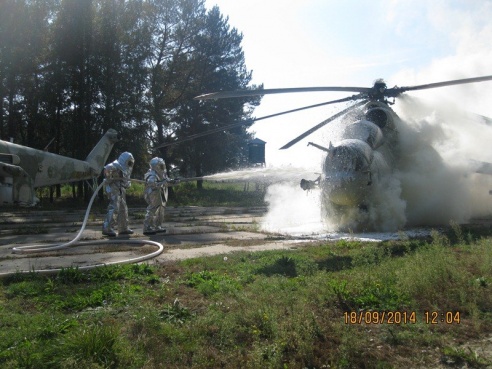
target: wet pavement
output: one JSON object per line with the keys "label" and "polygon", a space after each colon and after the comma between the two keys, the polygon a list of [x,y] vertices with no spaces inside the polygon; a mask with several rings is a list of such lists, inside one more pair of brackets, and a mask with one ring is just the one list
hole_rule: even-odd
{"label": "wet pavement", "polygon": [[[320,232],[307,234],[296,232],[285,228],[275,233],[264,231],[262,225],[267,223],[267,207],[186,207],[167,207],[165,227],[167,232],[149,236],[143,235],[144,208],[129,208],[130,227],[136,232],[132,236],[103,237],[101,230],[106,211],[91,210],[87,223],[77,242],[57,250],[29,253],[13,251],[31,245],[49,246],[64,245],[74,240],[81,231],[86,210],[48,211],[31,209],[5,210],[0,214],[0,277],[19,272],[35,271],[45,273],[53,273],[65,268],[76,267],[80,269],[88,269],[105,264],[124,263],[145,261],[151,263],[167,263],[184,259],[205,256],[226,254],[237,251],[252,251],[282,249],[289,250],[319,242],[334,241],[345,239],[369,242],[378,242],[392,239],[429,237],[432,229],[422,227],[395,232],[374,232],[362,233]],[[491,224],[492,218],[483,219],[484,224]]]}
{"label": "wet pavement", "polygon": [[143,221],[145,209],[129,209],[130,226],[135,232],[132,236],[102,237],[101,228],[105,213],[91,212],[84,230],[75,244],[58,250],[29,253],[15,253],[13,249],[34,245],[61,245],[72,241],[81,229],[85,214],[85,210],[55,211],[30,210],[4,211],[0,216],[0,276],[18,272],[41,271],[55,271],[63,268],[76,267],[84,269],[103,264],[122,263],[156,252],[159,248],[154,244],[144,244],[148,240],[160,243],[163,249],[160,254],[149,259],[149,263],[163,263],[181,259],[210,255],[225,254],[240,250],[248,250],[252,251],[285,248],[289,249],[302,240],[260,231],[260,223],[266,212],[266,207],[249,208],[229,207],[179,207],[166,209],[166,232],[150,236],[143,236]]}

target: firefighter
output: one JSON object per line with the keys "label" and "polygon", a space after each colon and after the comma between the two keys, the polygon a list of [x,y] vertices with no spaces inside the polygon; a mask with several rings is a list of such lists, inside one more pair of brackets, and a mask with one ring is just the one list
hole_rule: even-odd
{"label": "firefighter", "polygon": [[104,187],[108,198],[110,202],[108,207],[108,211],[103,224],[102,234],[111,237],[117,236],[115,230],[117,227],[119,235],[129,235],[135,232],[128,227],[128,209],[126,201],[126,189],[131,186],[130,178],[134,165],[134,158],[132,154],[128,152],[123,152],[118,159],[108,164],[104,168],[104,175],[106,183]]}
{"label": "firefighter", "polygon": [[168,185],[176,183],[166,175],[166,170],[165,161],[161,158],[155,157],[150,160],[150,167],[144,177],[145,183],[144,198],[148,205],[146,211],[143,230],[144,235],[153,235],[159,232],[167,232],[162,226],[164,219],[165,208],[168,196]]}

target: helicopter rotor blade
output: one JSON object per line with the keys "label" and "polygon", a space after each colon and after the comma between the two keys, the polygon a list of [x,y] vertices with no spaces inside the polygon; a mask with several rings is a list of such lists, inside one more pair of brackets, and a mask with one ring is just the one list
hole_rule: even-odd
{"label": "helicopter rotor blade", "polygon": [[234,128],[243,125],[249,124],[258,121],[279,116],[291,113],[327,105],[359,99],[359,95],[353,95],[353,96],[345,98],[330,101],[307,106],[289,110],[265,116],[259,118],[246,120],[241,122],[234,123],[220,127],[215,128],[202,133],[198,133],[176,141],[169,143],[162,144],[158,146],[154,147],[154,149],[157,149],[170,146],[201,137],[211,134]]}
{"label": "helicopter rotor blade", "polygon": [[246,90],[232,91],[223,91],[211,93],[200,95],[194,98],[196,100],[205,100],[212,99],[231,98],[240,97],[257,96],[269,94],[294,93],[301,92],[352,92],[365,93],[369,92],[372,88],[360,87],[301,87],[299,88],[289,88],[267,89]]}
{"label": "helicopter rotor blade", "polygon": [[477,77],[472,78],[453,80],[441,82],[413,86],[403,87],[396,87],[385,90],[385,95],[392,97],[396,97],[402,93],[408,91],[420,90],[434,88],[463,84],[480,82],[492,80],[492,75],[487,76]]}
{"label": "helicopter rotor blade", "polygon": [[198,138],[211,134],[223,131],[237,127],[254,122],[254,120],[246,120],[244,121],[235,123],[209,130],[205,132],[195,134],[191,135],[179,140],[172,142],[165,143],[154,147],[154,149],[157,149],[171,146],[175,145]]}
{"label": "helicopter rotor blade", "polygon": [[297,137],[286,144],[279,149],[281,150],[289,148],[307,136],[311,134],[320,128],[341,116],[347,113],[351,110],[357,107],[364,105],[368,100],[363,100],[359,102],[358,102],[351,106],[343,110],[323,121]]}
{"label": "helicopter rotor blade", "polygon": [[[329,87],[310,87],[288,88],[266,89],[227,91],[222,91],[204,94],[195,97],[194,100],[202,100],[228,98],[245,97],[258,96],[270,94],[295,93],[300,92],[356,92],[362,94],[364,93],[369,94],[373,92],[373,88],[363,87],[348,87],[333,86]],[[427,89],[454,85],[479,82],[492,80],[492,76],[482,76],[484,77],[479,77],[446,81],[442,82],[420,85],[389,88],[384,91],[384,96],[389,97],[397,97],[402,93],[408,91]]]}

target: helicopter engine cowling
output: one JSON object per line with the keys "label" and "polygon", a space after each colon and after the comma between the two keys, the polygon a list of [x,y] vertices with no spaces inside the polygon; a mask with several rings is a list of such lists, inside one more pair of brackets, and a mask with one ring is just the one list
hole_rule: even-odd
{"label": "helicopter engine cowling", "polygon": [[376,149],[382,145],[384,141],[384,137],[382,132],[380,128],[374,123],[370,121],[366,120],[361,120],[353,123],[347,126],[343,132],[342,137],[347,138],[358,139],[363,141],[367,143],[372,149]]}
{"label": "helicopter engine cowling", "polygon": [[381,103],[377,102],[371,102],[366,106],[365,119],[377,125],[381,130],[386,131],[395,131],[396,127],[394,119],[394,113],[386,106]]}

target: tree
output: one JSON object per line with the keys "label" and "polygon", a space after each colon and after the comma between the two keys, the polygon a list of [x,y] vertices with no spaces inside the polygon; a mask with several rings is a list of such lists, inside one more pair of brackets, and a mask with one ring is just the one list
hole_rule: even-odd
{"label": "tree", "polygon": [[[150,120],[149,138],[154,142],[162,142],[172,129],[172,125],[177,112],[176,108],[187,96],[187,92],[191,89],[189,65],[187,61],[194,52],[192,41],[195,34],[199,32],[201,24],[205,11],[203,0],[155,0],[148,2],[144,19],[150,30],[151,39],[147,53],[148,79],[146,102]],[[160,155],[169,163],[166,153],[161,151]]]}
{"label": "tree", "polygon": [[[204,92],[227,90],[246,89],[251,79],[251,74],[245,66],[244,54],[241,47],[242,35],[234,28],[230,28],[228,20],[221,15],[218,6],[209,11],[204,19],[202,31],[193,38],[194,53],[187,61],[193,71],[193,88],[189,92],[187,97],[178,107],[175,123],[176,128],[172,135],[177,139],[211,130],[216,130],[221,127],[236,122],[244,122],[244,125],[181,144],[174,151],[176,157],[180,159],[182,172],[195,176],[200,176],[227,169],[236,169],[246,164],[247,156],[247,142],[252,136],[245,131],[251,124],[251,116],[253,108],[259,104],[260,98],[227,99],[214,101],[200,102],[193,100],[192,97]],[[200,181],[197,186],[202,186]]]}
{"label": "tree", "polygon": [[[203,92],[247,88],[252,75],[246,68],[241,44],[243,36],[235,29],[231,29],[217,7],[207,13],[203,0],[6,0],[0,2],[0,133],[3,138],[13,137],[16,142],[42,149],[54,138],[49,151],[83,160],[88,151],[108,128],[116,128],[122,139],[114,151],[131,151],[137,159],[136,176],[144,175],[150,157],[156,155],[164,157],[169,165],[183,169],[183,174],[202,175],[240,166],[245,162],[246,143],[250,136],[246,131],[253,108],[260,102],[259,98],[224,100],[206,103],[194,101],[193,97]],[[175,141],[193,134],[219,128],[232,122],[244,122],[242,126],[157,153],[152,149],[156,144]],[[74,196],[87,195],[86,187],[79,184]]]}
{"label": "tree", "polygon": [[46,43],[47,21],[50,15],[49,1],[45,0],[29,1],[7,0],[0,3],[0,98],[2,102],[0,118],[1,118],[0,131],[2,137],[11,138],[16,142],[26,141],[32,145],[36,140],[35,126],[40,122],[41,97],[43,81],[42,68],[46,62],[44,54]]}
{"label": "tree", "polygon": [[[64,93],[66,97],[66,104],[63,115],[67,118],[61,128],[64,133],[63,140],[70,142],[68,155],[81,160],[87,155],[86,151],[90,144],[90,133],[93,129],[94,122],[92,118],[93,103],[96,97],[95,80],[97,66],[94,62],[93,41],[94,6],[92,0],[63,0],[58,15],[54,23],[54,50],[60,66],[59,71],[64,82]],[[77,187],[73,186],[73,194],[75,198],[87,193],[87,186],[83,182],[79,182]],[[74,193],[76,188],[78,193]]]}

